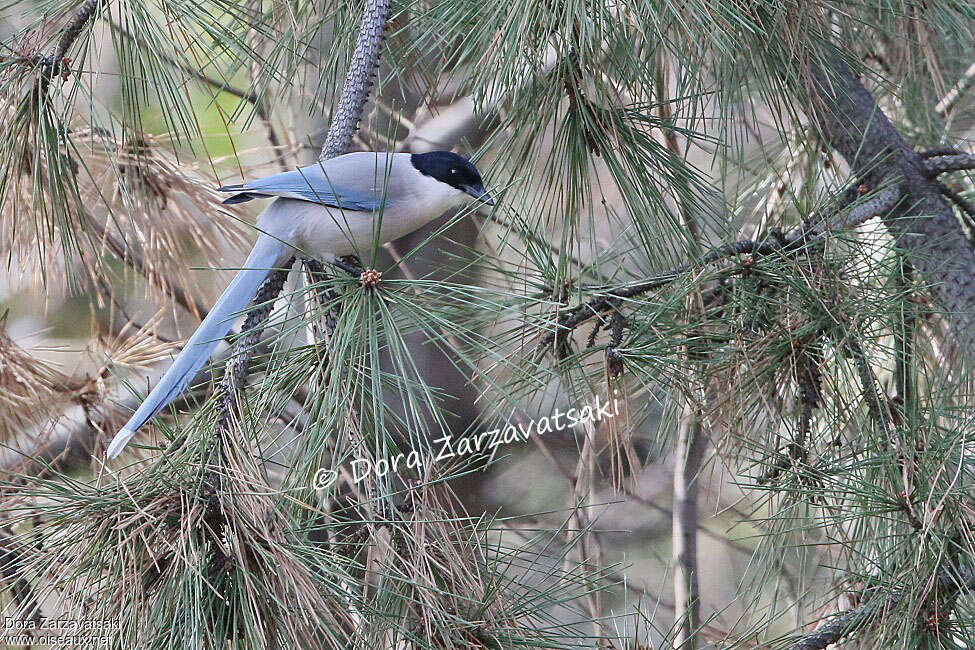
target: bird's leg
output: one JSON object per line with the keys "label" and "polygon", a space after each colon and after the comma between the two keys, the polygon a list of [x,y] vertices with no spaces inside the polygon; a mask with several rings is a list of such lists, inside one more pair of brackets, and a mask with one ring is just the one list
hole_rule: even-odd
{"label": "bird's leg", "polygon": [[[337,312],[338,306],[336,301],[337,295],[333,290],[328,288],[323,285],[316,286],[316,294],[319,305],[324,311],[325,332],[331,337],[334,333],[337,320]],[[303,263],[309,275],[310,283],[316,283],[326,276],[324,267],[318,260],[312,259],[304,259]]]}
{"label": "bird's leg", "polygon": [[379,283],[382,273],[372,268],[366,269],[357,264],[358,258],[352,256],[348,256],[344,258],[337,258],[329,262],[329,263],[359,279],[364,288],[371,289]]}
{"label": "bird's leg", "polygon": [[[363,274],[364,270],[360,265],[346,261],[348,258],[335,258],[334,260],[330,260],[328,263],[348,273],[354,277],[359,278]],[[352,259],[358,262],[358,260],[353,257]]]}

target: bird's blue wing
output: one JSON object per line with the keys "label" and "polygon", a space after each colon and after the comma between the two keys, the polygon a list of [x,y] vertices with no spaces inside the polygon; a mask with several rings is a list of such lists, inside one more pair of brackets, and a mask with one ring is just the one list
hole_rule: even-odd
{"label": "bird's blue wing", "polygon": [[373,182],[367,182],[368,189],[352,189],[345,183],[341,184],[333,182],[321,164],[311,166],[262,178],[239,185],[220,187],[220,191],[236,193],[224,203],[237,203],[261,197],[272,197],[277,196],[297,199],[351,211],[378,212],[383,197],[373,189]]}

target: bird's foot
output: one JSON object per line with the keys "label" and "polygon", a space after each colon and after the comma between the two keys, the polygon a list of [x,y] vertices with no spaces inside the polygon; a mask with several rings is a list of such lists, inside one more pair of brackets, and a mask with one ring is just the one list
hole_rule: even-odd
{"label": "bird's foot", "polygon": [[333,266],[342,270],[354,277],[361,277],[365,270],[360,266],[356,264],[347,262],[344,258],[338,258],[329,262]]}

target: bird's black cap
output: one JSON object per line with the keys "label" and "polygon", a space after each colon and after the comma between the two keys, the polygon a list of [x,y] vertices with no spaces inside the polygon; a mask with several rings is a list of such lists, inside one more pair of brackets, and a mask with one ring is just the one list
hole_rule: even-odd
{"label": "bird's black cap", "polygon": [[431,152],[411,155],[411,163],[419,172],[467,193],[479,200],[489,205],[494,205],[493,201],[484,188],[482,179],[478,171],[470,161],[452,152],[446,151],[433,151]]}

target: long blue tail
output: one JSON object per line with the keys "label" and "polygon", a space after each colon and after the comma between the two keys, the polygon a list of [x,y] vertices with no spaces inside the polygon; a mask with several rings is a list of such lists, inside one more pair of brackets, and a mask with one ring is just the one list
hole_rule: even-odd
{"label": "long blue tail", "polygon": [[284,261],[288,246],[272,237],[262,234],[239,272],[214,305],[169,369],[122,429],[115,435],[106,452],[110,459],[117,457],[142,425],[159,412],[182,392],[196,373],[206,362],[230,329],[236,316],[245,309],[271,270]]}

